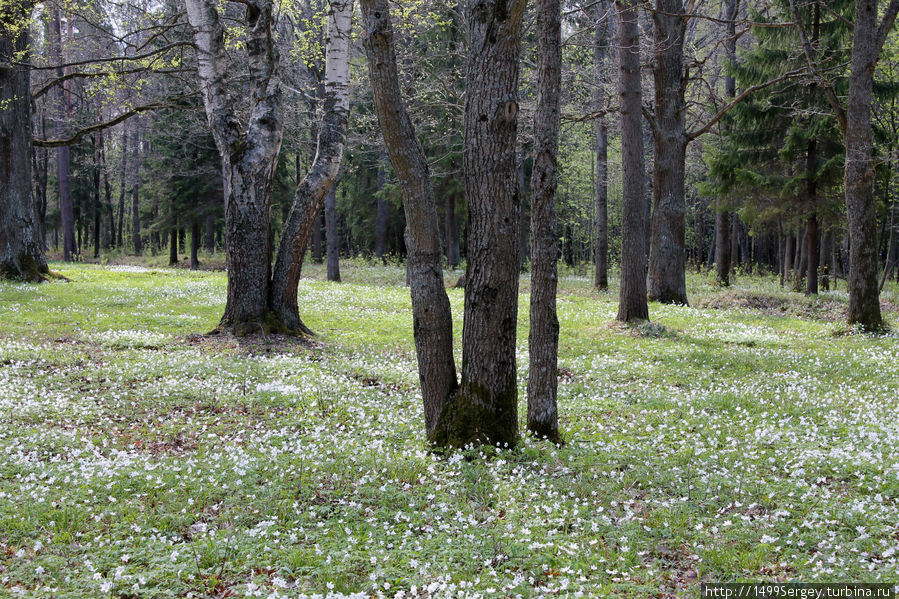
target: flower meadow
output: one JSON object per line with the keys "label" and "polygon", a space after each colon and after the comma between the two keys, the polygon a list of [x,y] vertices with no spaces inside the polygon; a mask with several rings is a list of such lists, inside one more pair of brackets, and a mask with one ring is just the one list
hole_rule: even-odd
{"label": "flower meadow", "polygon": [[[202,335],[216,326],[226,294],[224,273],[80,265],[54,265],[72,281],[29,286],[0,282],[0,595],[14,597],[359,597],[697,597],[703,581],[899,582],[899,335],[861,335],[830,317],[846,304],[846,292],[831,291],[814,300],[783,292],[772,280],[742,278],[726,293],[698,274],[690,279],[692,306],[649,306],[653,322],[632,328],[614,323],[617,293],[594,293],[586,277],[562,276],[560,292],[560,409],[564,446],[527,438],[515,449],[485,447],[435,453],[425,444],[408,294],[401,268],[347,264],[342,285],[323,282],[315,264],[300,285],[300,314],[319,335],[311,341]],[[527,369],[527,277],[522,279],[519,338],[520,416],[523,423]],[[463,290],[452,290],[457,340],[461,338]],[[775,309],[759,309],[749,297],[776,298]],[[899,297],[895,285],[883,294],[888,309]]]}

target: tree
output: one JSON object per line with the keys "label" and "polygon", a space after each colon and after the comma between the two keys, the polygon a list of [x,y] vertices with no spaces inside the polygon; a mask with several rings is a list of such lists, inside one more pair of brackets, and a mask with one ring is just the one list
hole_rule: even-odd
{"label": "tree", "polygon": [[44,254],[43,241],[35,214],[32,196],[31,144],[32,126],[30,83],[30,70],[22,55],[28,51],[31,2],[17,0],[4,3],[0,9],[0,277],[39,281],[47,278],[49,272]]}
{"label": "tree", "polygon": [[626,322],[637,319],[648,319],[646,280],[647,241],[649,209],[646,191],[641,108],[640,62],[637,3],[632,0],[616,0],[619,73],[619,85],[622,157],[622,243],[620,292],[617,319]]}
{"label": "tree", "polygon": [[197,49],[198,74],[202,85],[207,117],[221,157],[228,194],[225,201],[227,246],[228,286],[226,307],[219,326],[232,327],[238,335],[265,329],[269,311],[268,305],[271,282],[270,269],[270,192],[281,141],[281,94],[278,67],[278,55],[273,36],[273,6],[271,0],[253,0],[246,2],[246,49],[249,68],[248,88],[252,96],[252,108],[247,126],[241,123],[231,102],[225,52],[224,27],[214,0],[184,0]]}
{"label": "tree", "polygon": [[[731,230],[731,214],[720,202],[715,211],[715,248],[716,280],[719,285],[726,287],[730,285],[730,276],[732,265],[730,230]],[[739,0],[727,0],[725,6],[725,15],[727,34],[725,45],[726,57],[730,64],[736,63],[736,32],[735,21],[739,7]],[[736,94],[735,78],[729,73],[725,77],[725,95],[729,98],[733,98]]]}
{"label": "tree", "polygon": [[593,97],[594,109],[597,114],[594,125],[596,152],[596,236],[594,286],[600,291],[608,289],[608,263],[609,257],[608,224],[608,128],[605,115],[606,105],[607,66],[608,42],[611,19],[607,15],[608,9],[607,2],[603,0],[597,4],[593,46],[594,76],[594,93]]}
{"label": "tree", "polygon": [[530,311],[528,395],[527,428],[532,434],[558,442],[557,373],[559,324],[556,311],[558,243],[556,210],[561,74],[561,6],[559,0],[537,0],[537,105],[534,116],[534,163],[531,178],[531,294]]}
{"label": "tree", "polygon": [[876,235],[874,205],[874,173],[872,156],[873,144],[871,110],[875,67],[883,45],[899,10],[899,0],[891,1],[879,26],[877,22],[877,0],[856,0],[856,6],[848,98],[845,121],[846,162],[844,183],[850,235],[849,304],[848,323],[859,325],[867,330],[877,330],[883,326],[879,300],[879,289],[877,272]]}
{"label": "tree", "polygon": [[440,232],[432,183],[427,159],[417,137],[400,91],[392,24],[387,0],[362,0],[364,35],[363,39],[368,59],[369,73],[378,120],[388,156],[400,182],[407,225],[406,236],[408,268],[413,314],[413,326],[428,441],[436,443],[444,442],[445,436],[438,428],[439,417],[458,387],[453,351],[452,315],[443,280]]}
{"label": "tree", "polygon": [[303,261],[311,232],[328,193],[334,184],[338,174],[344,150],[349,112],[349,53],[353,4],[351,0],[330,0],[325,68],[324,105],[323,119],[319,131],[316,156],[308,174],[297,187],[294,201],[283,229],[272,279],[270,298],[270,309],[277,321],[288,331],[311,333],[299,316],[297,301],[297,288]]}
{"label": "tree", "polygon": [[653,76],[655,84],[655,115],[651,120],[654,145],[653,178],[653,200],[647,285],[649,298],[661,303],[687,304],[685,269],[685,199],[684,192],[686,148],[689,141],[685,124],[686,111],[685,96],[687,81],[684,66],[684,36],[689,17],[681,0],[657,0],[653,16],[655,35],[655,54],[653,62]]}
{"label": "tree", "polygon": [[408,278],[412,289],[414,324],[429,440],[436,445],[460,447],[471,443],[516,444],[518,437],[515,350],[518,278],[518,223],[519,191],[516,158],[518,64],[524,0],[472,2],[468,12],[469,45],[463,164],[469,207],[469,262],[466,277],[462,379],[458,389],[452,355],[452,334],[449,307],[443,288],[438,223],[426,161],[400,97],[386,0],[364,0],[366,38],[372,82],[385,144],[402,186],[407,217]]}

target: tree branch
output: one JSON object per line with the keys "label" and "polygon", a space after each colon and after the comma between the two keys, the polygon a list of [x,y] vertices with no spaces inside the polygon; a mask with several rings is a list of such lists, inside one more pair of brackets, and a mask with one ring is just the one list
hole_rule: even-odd
{"label": "tree branch", "polygon": [[118,115],[110,120],[87,127],[80,130],[70,137],[65,139],[52,139],[48,140],[34,139],[32,144],[37,147],[50,148],[73,145],[85,137],[91,134],[114,126],[132,117],[142,113],[163,108],[167,108],[176,107],[175,101],[182,99],[198,94],[200,92],[193,92],[183,95],[169,98],[163,102],[154,103],[135,107]]}
{"label": "tree branch", "polygon": [[797,76],[803,73],[806,69],[798,69],[789,72],[777,78],[768,81],[764,83],[755,85],[748,88],[732,99],[728,104],[723,107],[702,127],[698,129],[687,133],[687,140],[690,141],[709,131],[728,112],[732,109],[748,96],[755,92],[777,84]]}
{"label": "tree branch", "polygon": [[886,10],[882,21],[878,29],[876,42],[875,55],[879,56],[881,52],[891,28],[899,13],[899,0],[892,0]]}

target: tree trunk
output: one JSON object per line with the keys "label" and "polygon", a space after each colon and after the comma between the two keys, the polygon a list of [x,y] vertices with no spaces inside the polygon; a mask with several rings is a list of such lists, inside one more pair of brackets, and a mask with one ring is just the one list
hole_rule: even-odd
{"label": "tree trunk", "polygon": [[109,170],[105,150],[105,137],[101,131],[99,135],[100,140],[101,175],[103,179],[104,195],[104,200],[102,206],[108,217],[108,225],[103,241],[104,249],[109,250],[114,244],[116,236],[116,229],[115,212],[112,200],[112,195],[111,186],[109,178]]}
{"label": "tree trunk", "polygon": [[796,242],[797,245],[794,257],[794,274],[793,291],[798,292],[802,290],[802,282],[807,266],[807,254],[808,244],[807,240],[808,230],[805,226],[797,237]]}
{"label": "tree trunk", "polygon": [[212,214],[208,214],[205,219],[205,245],[206,251],[210,256],[215,252],[215,218]]}
{"label": "tree trunk", "polygon": [[324,229],[324,209],[316,214],[311,236],[312,256],[313,263],[322,264],[325,251],[325,237],[323,233]]}
{"label": "tree trunk", "polygon": [[794,243],[791,229],[787,231],[784,242],[785,244],[783,265],[783,269],[781,275],[782,281],[789,283],[790,279],[791,270],[793,263],[793,253]]}
{"label": "tree trunk", "polygon": [[557,395],[558,346],[559,326],[556,309],[558,244],[556,209],[556,194],[558,175],[558,151],[560,116],[561,60],[561,11],[560,0],[537,0],[537,104],[534,116],[534,163],[531,179],[531,200],[530,239],[531,273],[529,355],[527,426],[528,432],[537,437],[559,442]]}
{"label": "tree trunk", "polygon": [[655,106],[653,180],[653,210],[647,287],[649,298],[664,303],[687,304],[685,273],[685,206],[684,187],[687,138],[685,124],[685,98],[686,82],[683,60],[683,50],[686,19],[682,0],[656,0],[656,9],[653,15],[655,30],[655,55],[653,63],[653,75],[655,83]]}
{"label": "tree trunk", "polygon": [[456,196],[455,192],[448,192],[446,196],[445,234],[446,238],[445,242],[446,246],[447,262],[450,269],[456,269],[459,265],[460,258],[459,253],[459,244],[458,225],[456,213]]}
{"label": "tree trunk", "polygon": [[816,215],[813,213],[808,217],[806,238],[807,246],[807,272],[806,295],[818,295],[818,274],[819,244],[818,223]]}
{"label": "tree trunk", "polygon": [[207,117],[221,157],[227,190],[225,215],[228,286],[226,308],[219,327],[232,328],[237,335],[269,330],[273,326],[269,318],[268,302],[271,283],[270,272],[271,243],[270,238],[270,215],[271,185],[280,148],[282,131],[280,82],[277,49],[274,43],[272,0],[247,0],[246,5],[246,48],[249,70],[248,88],[252,96],[249,125],[245,127],[239,123],[229,96],[223,24],[215,0],[184,0],[197,49],[198,73],[202,86]]}
{"label": "tree trunk", "polygon": [[596,185],[596,229],[594,286],[598,290],[606,290],[608,286],[608,140],[607,123],[604,113],[606,107],[605,88],[607,84],[606,65],[609,30],[608,6],[604,0],[597,5],[593,50],[594,70],[594,86],[593,105],[599,116],[595,119],[594,128],[596,151],[595,177]]}
{"label": "tree trunk", "polygon": [[[848,324],[857,324],[866,330],[877,330],[883,327],[879,298],[874,224],[876,220],[874,194],[874,164],[872,158],[873,141],[871,117],[874,72],[879,53],[877,18],[878,0],[857,0],[854,26],[845,135],[846,154],[844,186],[848,216],[850,244],[849,295]],[[880,31],[888,31],[896,14],[889,10]]]}
{"label": "tree trunk", "polygon": [[821,224],[822,231],[821,238],[819,245],[819,266],[821,274],[821,289],[827,292],[830,288],[830,269],[828,263],[829,249],[832,233]]}
{"label": "tree trunk", "polygon": [[140,255],[143,250],[143,246],[141,234],[140,205],[139,207],[139,194],[140,140],[140,133],[138,121],[135,121],[133,130],[131,172],[132,219],[132,244],[135,255]]}
{"label": "tree trunk", "polygon": [[190,270],[197,270],[199,266],[198,254],[200,245],[200,224],[198,220],[193,220],[191,228],[191,237],[190,260]]}
{"label": "tree trunk", "polygon": [[[170,231],[169,238],[169,266],[175,265],[179,262],[178,251],[178,231],[173,222],[173,225]],[[174,210],[172,215],[174,220]]]}
{"label": "tree trunk", "polygon": [[369,72],[379,124],[389,158],[399,179],[407,225],[406,229],[407,261],[412,304],[413,328],[424,409],[427,439],[433,443],[446,444],[446,432],[438,429],[439,417],[457,388],[453,348],[452,316],[448,297],[444,287],[436,205],[427,159],[419,143],[400,92],[388,0],[362,0],[364,35],[363,40],[368,58]]}
{"label": "tree trunk", "polygon": [[648,309],[646,287],[647,245],[649,204],[646,195],[646,186],[641,109],[641,93],[638,12],[635,0],[616,0],[618,22],[617,37],[619,60],[619,84],[622,156],[622,237],[620,291],[617,319],[625,322],[637,319],[648,319]]}
{"label": "tree trunk", "polygon": [[[74,210],[72,202],[70,160],[70,150],[68,146],[59,146],[57,150],[57,168],[58,198],[61,222],[63,233],[63,259],[70,262],[78,252],[75,236]],[[54,122],[55,135],[60,139],[66,137],[70,108],[70,102],[65,82],[58,86],[57,100],[58,104]],[[58,65],[63,64],[61,16],[59,9],[53,8],[52,13],[53,53]],[[56,68],[56,76],[60,78],[66,75],[62,66]]]}
{"label": "tree trunk", "polygon": [[325,71],[324,110],[318,141],[316,157],[307,175],[297,187],[295,198],[283,230],[273,274],[270,301],[270,309],[287,330],[312,334],[300,318],[297,303],[297,287],[310,234],[329,191],[336,181],[346,141],[349,106],[349,49],[351,32],[352,0],[330,0]]}
{"label": "tree trunk", "polygon": [[23,279],[30,282],[44,280],[49,273],[44,253],[44,246],[34,211],[32,196],[31,143],[32,133],[30,74],[27,55],[21,58],[29,49],[27,20],[29,16],[25,8],[4,11],[3,19],[27,24],[17,28],[14,22],[0,22],[0,116],[0,278]]}
{"label": "tree trunk", "polygon": [[341,281],[339,266],[340,241],[337,218],[336,195],[336,185],[332,185],[325,198],[324,207],[326,231],[327,277],[327,281],[337,282]]}
{"label": "tree trunk", "polygon": [[386,183],[386,162],[388,159],[386,150],[382,149],[379,159],[377,178],[376,213],[375,236],[375,254],[378,260],[386,262],[388,224],[388,201],[383,197],[385,192],[384,187]]}
{"label": "tree trunk", "polygon": [[468,0],[467,6],[469,52],[466,79],[465,128],[463,154],[463,177],[468,205],[468,265],[466,276],[461,388],[442,412],[434,437],[438,444],[454,446],[485,443],[513,446],[518,440],[516,348],[519,260],[519,231],[520,193],[516,169],[517,103],[521,25],[526,0]]}

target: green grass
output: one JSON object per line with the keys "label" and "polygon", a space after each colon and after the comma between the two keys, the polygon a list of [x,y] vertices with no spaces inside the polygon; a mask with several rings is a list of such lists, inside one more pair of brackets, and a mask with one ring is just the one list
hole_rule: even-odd
{"label": "green grass", "polygon": [[[774,279],[739,277],[733,289],[721,292],[705,275],[689,275],[692,307],[651,305],[652,324],[630,328],[613,323],[617,292],[595,293],[587,277],[563,272],[560,293],[560,408],[564,447],[528,439],[512,452],[483,449],[435,455],[425,446],[408,297],[402,267],[342,263],[345,284],[324,283],[320,266],[311,265],[300,287],[301,314],[320,335],[314,344],[198,337],[215,327],[223,309],[225,278],[221,272],[53,264],[72,281],[30,286],[0,282],[0,594],[37,597],[338,596],[529,597],[548,595],[639,597],[662,595],[697,597],[701,580],[897,581],[899,577],[899,336],[871,336],[846,329],[839,317],[847,302],[845,291],[831,291],[814,300],[781,290]],[[521,399],[527,374],[527,276],[521,284],[519,352]],[[893,283],[882,295],[895,328],[899,291]],[[463,291],[449,291],[461,338]]]}

